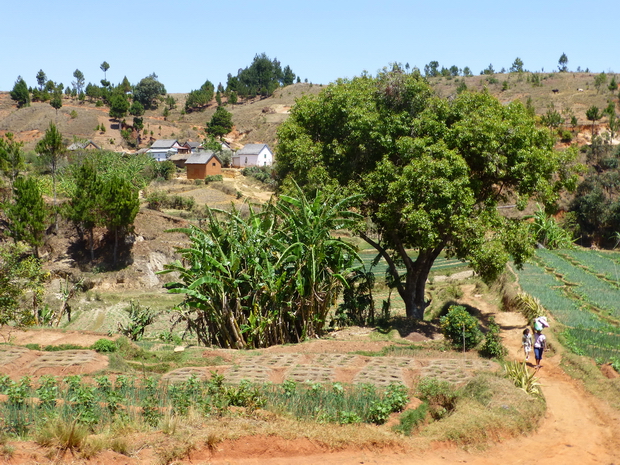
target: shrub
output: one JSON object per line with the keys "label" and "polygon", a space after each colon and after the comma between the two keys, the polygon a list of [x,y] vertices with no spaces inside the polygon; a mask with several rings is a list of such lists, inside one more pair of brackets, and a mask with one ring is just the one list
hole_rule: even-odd
{"label": "shrub", "polygon": [[223,175],[219,174],[221,175],[207,175],[204,180],[205,184],[209,184],[211,182],[222,182],[223,180]]}
{"label": "shrub", "polygon": [[482,333],[479,327],[478,320],[467,311],[465,307],[452,305],[449,309],[448,314],[440,318],[440,322],[443,334],[457,348],[463,347],[465,351],[475,347],[482,339]]}
{"label": "shrub", "polygon": [[570,143],[572,140],[573,136],[571,132],[567,130],[562,130],[560,133],[561,141],[565,143]]}
{"label": "shrub", "polygon": [[490,358],[494,358],[503,359],[507,352],[507,349],[503,345],[499,333],[500,333],[500,329],[499,325],[495,323],[494,317],[490,317],[489,326],[484,342],[480,350],[481,355]]}
{"label": "shrub", "polygon": [[459,392],[453,385],[446,381],[442,381],[432,378],[424,378],[418,383],[417,390],[417,394],[420,399],[428,402],[431,415],[434,419],[440,419],[447,415],[455,409],[459,396]]}
{"label": "shrub", "polygon": [[96,341],[91,347],[91,349],[97,352],[102,353],[111,353],[117,351],[117,347],[116,342],[103,338]]}
{"label": "shrub", "polygon": [[147,208],[154,210],[160,211],[164,206],[166,199],[167,195],[162,191],[154,191],[147,196]]}

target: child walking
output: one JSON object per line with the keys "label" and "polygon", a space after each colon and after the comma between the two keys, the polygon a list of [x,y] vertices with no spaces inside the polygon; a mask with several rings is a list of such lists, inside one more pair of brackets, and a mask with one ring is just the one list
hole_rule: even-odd
{"label": "child walking", "polygon": [[525,355],[525,361],[529,361],[529,354],[531,350],[532,346],[532,337],[530,333],[530,329],[529,328],[525,328],[523,332],[522,340],[522,344]]}
{"label": "child walking", "polygon": [[546,338],[539,329],[535,334],[534,341],[534,351],[536,362],[535,368],[542,368],[541,362],[543,357],[543,353],[546,348]]}

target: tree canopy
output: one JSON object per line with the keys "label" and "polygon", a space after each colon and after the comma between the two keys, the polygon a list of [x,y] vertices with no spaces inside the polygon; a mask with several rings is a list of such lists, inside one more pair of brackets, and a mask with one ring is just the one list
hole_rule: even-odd
{"label": "tree canopy", "polygon": [[219,106],[216,110],[206,128],[207,134],[221,139],[221,137],[229,133],[232,129],[233,125],[232,118],[232,114],[225,109],[226,108]]}
{"label": "tree canopy", "polygon": [[246,97],[254,97],[258,95],[265,97],[272,95],[275,90],[280,86],[290,85],[294,82],[295,76],[291,68],[287,65],[283,71],[280,63],[275,57],[272,61],[265,53],[255,55],[252,64],[248,67],[239,70],[237,76],[228,75],[227,92],[236,92],[239,96]]}
{"label": "tree canopy", "polygon": [[166,90],[163,84],[159,82],[155,73],[152,74],[142,79],[134,88],[134,100],[140,102],[146,110],[153,109],[157,109],[158,105],[157,97],[166,95]]}
{"label": "tree canopy", "polygon": [[[362,231],[361,236],[375,247],[388,264],[394,284],[405,303],[408,316],[422,319],[425,307],[425,283],[432,265],[442,252],[470,262],[473,268],[485,278],[492,279],[500,273],[511,255],[518,266],[534,251],[526,224],[503,217],[497,208],[499,203],[510,200],[523,207],[532,196],[548,202],[556,198],[558,190],[572,177],[562,169],[566,156],[553,151],[553,139],[546,129],[537,129],[534,120],[520,103],[504,105],[487,93],[463,92],[450,101],[436,97],[420,73],[405,74],[397,67],[392,71],[383,71],[376,77],[365,75],[350,80],[342,79],[331,85],[315,98],[307,96],[297,101],[289,119],[278,129],[277,175],[284,190],[292,178],[308,191],[324,187],[363,194],[359,209],[376,225],[378,236]],[[402,276],[397,269],[400,263],[407,270]]]}

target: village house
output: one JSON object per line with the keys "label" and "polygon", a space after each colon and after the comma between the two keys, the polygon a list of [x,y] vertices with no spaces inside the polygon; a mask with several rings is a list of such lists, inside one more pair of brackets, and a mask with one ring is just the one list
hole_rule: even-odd
{"label": "village house", "polygon": [[222,175],[222,163],[219,157],[212,151],[200,151],[191,155],[185,162],[185,166],[187,170],[187,179],[204,179],[209,175]]}
{"label": "village house", "polygon": [[267,144],[248,144],[232,155],[232,166],[235,168],[244,168],[250,166],[271,166],[273,163],[273,154]]}
{"label": "village house", "polygon": [[180,149],[182,150],[184,146],[181,146],[177,140],[156,140],[151,147],[147,152],[157,161],[163,161],[167,160],[172,156],[178,153]]}

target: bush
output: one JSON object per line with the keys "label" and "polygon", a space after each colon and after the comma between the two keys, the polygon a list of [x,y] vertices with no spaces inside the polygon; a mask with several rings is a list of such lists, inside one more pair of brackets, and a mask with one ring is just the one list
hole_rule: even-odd
{"label": "bush", "polygon": [[223,175],[219,174],[221,175],[207,175],[204,180],[205,184],[209,184],[211,182],[222,182],[223,180]]}
{"label": "bush", "polygon": [[147,208],[159,211],[163,208],[167,198],[167,195],[162,191],[154,191],[147,196]]}
{"label": "bush", "polygon": [[117,347],[116,342],[103,338],[96,341],[91,347],[91,349],[97,352],[102,353],[111,353],[117,351]]}
{"label": "bush", "polygon": [[573,136],[571,132],[567,130],[562,130],[560,133],[561,141],[565,143],[570,143],[572,140]]}
{"label": "bush", "polygon": [[503,345],[499,333],[500,333],[500,329],[499,325],[495,323],[494,317],[490,317],[488,332],[485,337],[485,340],[480,350],[481,355],[490,358],[495,358],[502,359],[507,353],[507,349]]}
{"label": "bush", "polygon": [[462,348],[469,350],[475,347],[482,339],[482,333],[479,327],[478,320],[467,311],[465,307],[452,305],[449,309],[448,314],[440,318],[440,322],[443,334],[452,343],[455,348]]}
{"label": "bush", "polygon": [[440,419],[447,415],[455,409],[459,396],[459,392],[453,385],[446,381],[442,381],[432,378],[424,378],[418,383],[417,390],[417,394],[420,399],[428,402],[431,415],[434,419]]}

